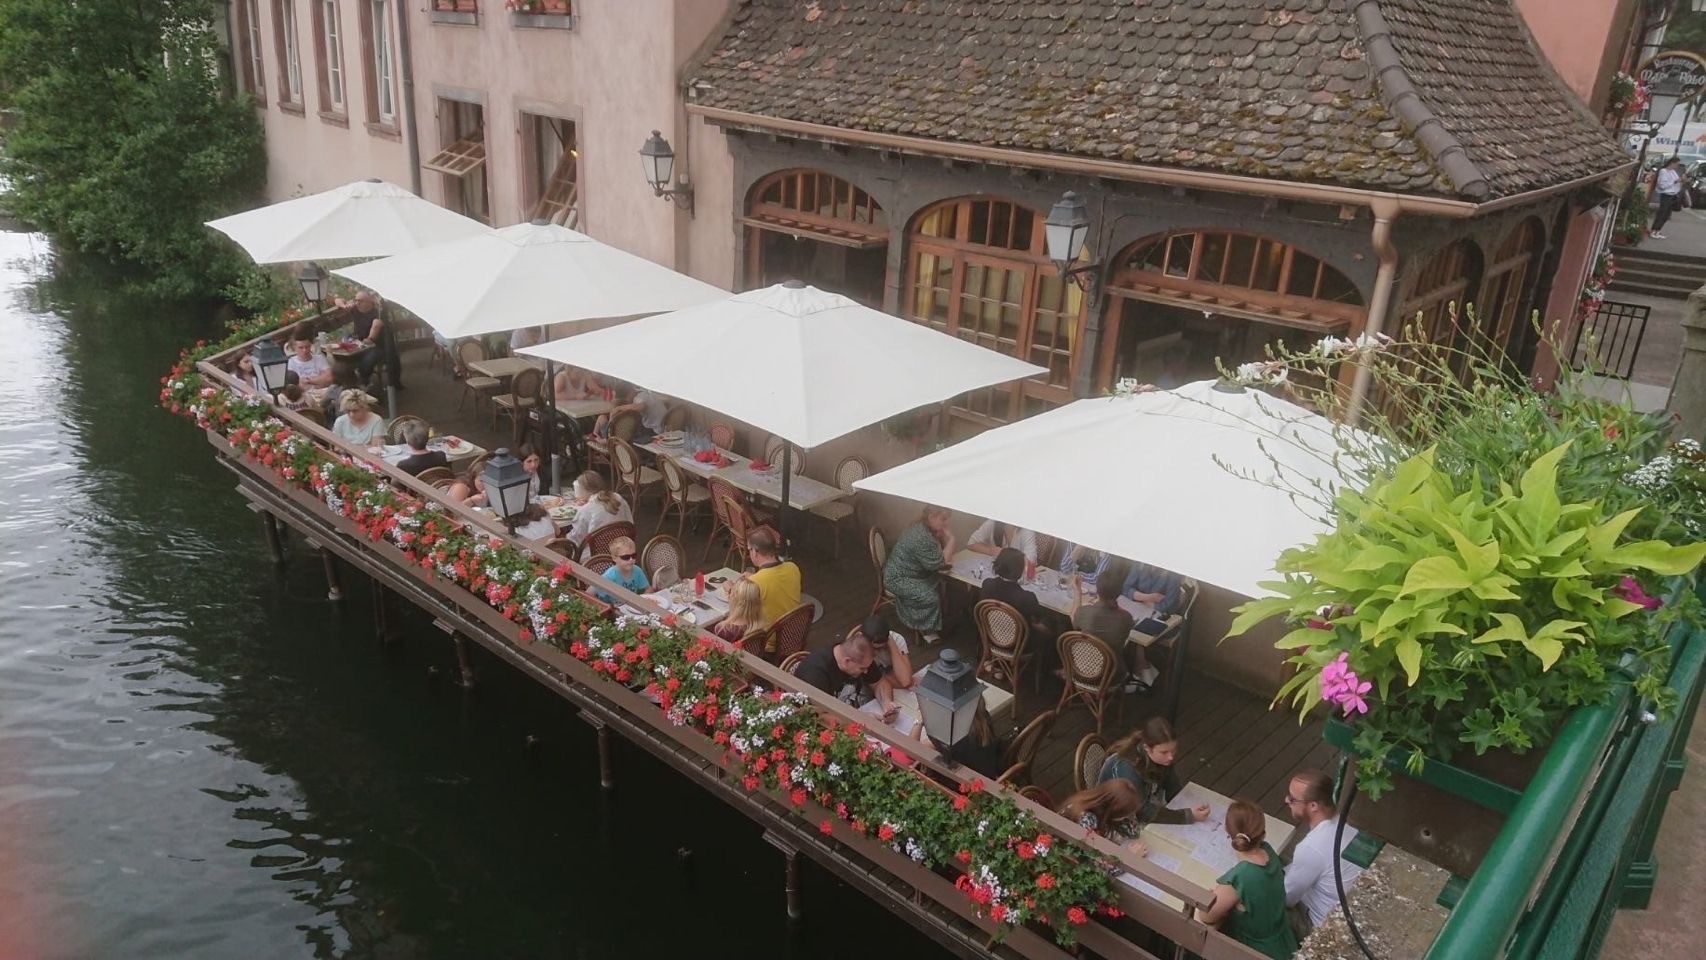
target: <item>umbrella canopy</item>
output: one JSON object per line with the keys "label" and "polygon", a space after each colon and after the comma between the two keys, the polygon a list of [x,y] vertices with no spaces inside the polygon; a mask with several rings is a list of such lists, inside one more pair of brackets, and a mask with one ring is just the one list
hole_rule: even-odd
{"label": "umbrella canopy", "polygon": [[546,223],[524,223],[334,271],[406,307],[446,337],[463,337],[559,322],[631,316],[679,309],[727,297],[728,292],[562,226]]}
{"label": "umbrella canopy", "polygon": [[353,182],[318,194],[287,200],[206,223],[240,244],[257,263],[382,257],[491,231],[485,225],[420,198],[403,187],[374,179]]}
{"label": "umbrella canopy", "polygon": [[867,307],[839,295],[791,282],[537,346],[521,351],[626,380],[736,418],[809,449],[896,414],[949,399],[967,391],[1043,373],[1047,370]]}
{"label": "umbrella canopy", "polygon": [[1170,391],[1083,400],[978,435],[948,448],[857,482],[859,488],[936,504],[1062,538],[1120,557],[1142,561],[1251,597],[1267,594],[1256,584],[1277,578],[1272,566],[1279,553],[1328,529],[1323,509],[1302,497],[1324,498],[1354,471],[1354,460],[1335,459],[1342,447],[1331,422],[1297,405],[1251,390],[1224,391],[1204,380]]}

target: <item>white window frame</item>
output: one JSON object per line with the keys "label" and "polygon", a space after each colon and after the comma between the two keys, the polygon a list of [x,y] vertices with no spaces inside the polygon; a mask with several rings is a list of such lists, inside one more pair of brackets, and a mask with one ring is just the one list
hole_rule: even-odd
{"label": "white window frame", "polygon": [[323,40],[326,62],[327,94],[331,110],[338,113],[347,112],[345,78],[341,51],[341,31],[338,19],[339,11],[337,0],[318,0],[321,4],[324,33]]}
{"label": "white window frame", "polygon": [[280,0],[283,8],[281,17],[283,32],[283,43],[285,54],[286,91],[289,102],[300,105],[303,101],[303,87],[300,61],[295,0]]}
{"label": "white window frame", "polygon": [[394,124],[396,120],[396,106],[394,90],[393,62],[391,53],[390,0],[369,0],[372,19],[373,60],[375,87],[375,106],[379,123],[386,125]]}

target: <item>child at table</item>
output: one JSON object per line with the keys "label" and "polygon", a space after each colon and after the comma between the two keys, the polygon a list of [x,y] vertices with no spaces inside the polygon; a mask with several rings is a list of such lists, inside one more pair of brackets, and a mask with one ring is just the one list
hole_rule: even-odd
{"label": "child at table", "polygon": [[548,540],[556,536],[556,525],[550,518],[546,510],[537,503],[529,503],[520,516],[520,521],[516,528],[516,534],[523,538],[533,540]]}
{"label": "child at table", "polygon": [[[1136,819],[1140,801],[1138,791],[1129,783],[1118,778],[1069,795],[1056,810],[1062,816],[1076,823],[1088,832],[1100,835],[1117,843],[1124,843],[1136,837],[1141,827]],[[1146,854],[1148,849],[1138,841],[1130,848],[1141,855]]]}
{"label": "child at table", "polygon": [[[644,572],[637,564],[638,556],[635,542],[629,537],[620,537],[611,542],[611,556],[615,563],[603,572],[603,578],[616,584],[635,594],[645,593],[649,586],[649,582]],[[596,598],[608,603],[619,603],[616,598],[602,591],[594,589]]]}
{"label": "child at table", "polygon": [[1186,824],[1206,818],[1211,810],[1205,803],[1187,810],[1169,808],[1167,804],[1182,789],[1174,766],[1178,753],[1178,738],[1170,723],[1164,717],[1157,716],[1149,719],[1129,735],[1113,743],[1095,779],[1098,784],[1121,780],[1131,784],[1140,799],[1135,816],[1143,823]]}
{"label": "child at table", "polygon": [[727,642],[738,644],[750,631],[760,628],[763,624],[761,594],[758,584],[748,579],[742,578],[732,583],[728,597],[729,613],[712,628],[713,633]]}
{"label": "child at table", "polygon": [[1199,922],[1221,925],[1225,934],[1275,960],[1289,960],[1300,946],[1287,920],[1283,867],[1276,851],[1265,840],[1265,816],[1257,805],[1245,799],[1236,799],[1229,805],[1224,827],[1239,861],[1218,878],[1210,907],[1195,911]]}

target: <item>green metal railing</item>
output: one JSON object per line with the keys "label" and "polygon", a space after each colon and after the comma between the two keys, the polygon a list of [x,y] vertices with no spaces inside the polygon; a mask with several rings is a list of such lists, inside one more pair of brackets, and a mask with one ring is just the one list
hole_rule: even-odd
{"label": "green metal railing", "polygon": [[1680,627],[1673,630],[1670,684],[1680,695],[1681,708],[1670,718],[1652,718],[1624,685],[1610,703],[1576,711],[1565,724],[1429,950],[1427,960],[1582,960],[1596,956],[1613,914],[1620,905],[1643,906],[1657,871],[1652,849],[1668,797],[1680,780],[1683,751],[1706,677],[1706,633]]}

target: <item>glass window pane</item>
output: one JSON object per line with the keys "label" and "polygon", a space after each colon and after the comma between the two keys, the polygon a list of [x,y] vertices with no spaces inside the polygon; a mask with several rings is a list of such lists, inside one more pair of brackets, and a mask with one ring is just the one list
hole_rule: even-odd
{"label": "glass window pane", "polygon": [[1188,276],[1192,251],[1194,247],[1195,234],[1183,234],[1172,237],[1168,242],[1169,249],[1166,270],[1168,276],[1181,277]]}
{"label": "glass window pane", "polygon": [[1013,205],[1013,249],[1040,252],[1031,249],[1034,239],[1034,224],[1035,216],[1033,211],[1026,207]]}
{"label": "glass window pane", "polygon": [[1255,253],[1256,243],[1255,238],[1244,235],[1232,235],[1227,264],[1222,282],[1238,286],[1249,286]]}
{"label": "glass window pane", "polygon": [[1317,297],[1323,300],[1351,304],[1362,305],[1364,301],[1360,293],[1344,274],[1329,266],[1323,265]]}
{"label": "glass window pane", "polygon": [[1164,270],[1167,246],[1164,242],[1156,242],[1133,258],[1133,263],[1139,269],[1159,273]]}
{"label": "glass window pane", "polygon": [[1320,261],[1308,254],[1294,250],[1285,292],[1290,295],[1307,298],[1314,298],[1316,277],[1320,267]]}
{"label": "glass window pane", "polygon": [[969,242],[989,246],[990,221],[989,201],[973,201],[970,205],[970,222],[965,239]]}
{"label": "glass window pane", "polygon": [[1270,240],[1263,239],[1259,241],[1255,267],[1250,286],[1257,289],[1278,291],[1279,282],[1285,248],[1280,244]]}
{"label": "glass window pane", "polygon": [[990,237],[990,245],[1009,249],[1012,245],[1010,235],[1012,220],[1011,212],[1012,208],[1010,204],[999,202],[994,202],[989,205],[991,210]]}
{"label": "glass window pane", "polygon": [[1197,277],[1212,282],[1222,282],[1224,261],[1227,251],[1229,236],[1224,233],[1204,233],[1202,237],[1201,247],[1199,255]]}

